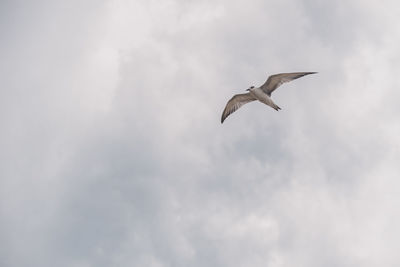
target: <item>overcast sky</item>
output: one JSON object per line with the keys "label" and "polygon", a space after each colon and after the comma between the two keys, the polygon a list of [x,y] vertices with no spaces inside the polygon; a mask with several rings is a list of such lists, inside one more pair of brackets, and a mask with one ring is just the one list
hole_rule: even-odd
{"label": "overcast sky", "polygon": [[[187,267],[239,267],[400,266],[400,229],[400,60],[399,1],[347,0],[330,1],[316,0],[201,0],[15,1],[1,0],[0,5],[0,265],[6,267],[106,267],[110,266]],[[260,103],[247,104],[220,125],[220,116],[228,99],[252,85],[260,86],[271,73],[314,70],[320,72],[284,85],[274,92],[273,99],[283,109],[278,112]]]}

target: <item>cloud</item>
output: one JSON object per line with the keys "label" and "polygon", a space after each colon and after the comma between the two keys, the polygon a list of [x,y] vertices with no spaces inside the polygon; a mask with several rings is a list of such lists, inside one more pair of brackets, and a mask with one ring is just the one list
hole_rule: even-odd
{"label": "cloud", "polygon": [[[397,254],[398,226],[396,189],[398,184],[399,138],[396,71],[399,67],[397,50],[400,33],[395,27],[397,2],[391,1],[378,5],[372,1],[358,1],[331,3],[303,1],[253,1],[251,5],[243,1],[112,1],[99,2],[38,2],[34,4],[2,3],[2,29],[6,38],[1,45],[3,85],[0,91],[1,152],[0,207],[0,262],[5,266],[292,266],[375,266],[379,263],[395,267],[399,261]],[[320,71],[316,74],[285,85],[274,93],[273,98],[283,110],[277,113],[258,103],[247,104],[220,126],[219,120],[223,107],[232,94],[241,92],[250,85],[261,85],[270,74],[283,71]]]}

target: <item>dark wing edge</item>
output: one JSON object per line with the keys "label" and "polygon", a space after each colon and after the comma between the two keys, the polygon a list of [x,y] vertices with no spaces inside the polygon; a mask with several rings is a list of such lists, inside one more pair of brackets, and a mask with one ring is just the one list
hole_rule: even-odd
{"label": "dark wing edge", "polygon": [[247,94],[238,94],[233,96],[227,103],[221,117],[221,125],[227,117],[238,109],[245,104],[253,101],[256,100],[250,93],[245,93]]}
{"label": "dark wing edge", "polygon": [[260,87],[264,92],[270,96],[272,92],[284,83],[297,79],[306,75],[312,74],[316,74],[318,72],[296,72],[292,73],[282,73],[269,76],[265,83]]}

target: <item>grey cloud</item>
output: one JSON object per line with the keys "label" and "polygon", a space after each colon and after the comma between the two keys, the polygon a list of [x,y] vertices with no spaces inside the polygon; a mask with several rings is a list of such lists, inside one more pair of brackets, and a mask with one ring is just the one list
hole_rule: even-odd
{"label": "grey cloud", "polygon": [[[398,237],[397,195],[399,147],[396,97],[397,43],[400,37],[393,23],[397,3],[387,1],[391,9],[378,7],[372,2],[329,3],[302,1],[255,1],[250,5],[246,1],[216,1],[127,2],[123,1],[51,3],[43,2],[22,7],[10,2],[4,4],[2,29],[8,39],[1,44],[4,61],[0,65],[3,74],[1,94],[1,150],[0,262],[5,266],[354,266],[398,265],[396,241]],[[258,86],[274,71],[319,71],[318,75],[307,77],[286,85],[275,92],[273,97],[284,110],[275,113],[258,103],[246,105],[222,126],[218,121],[224,105],[230,96],[253,84]],[[376,23],[384,27],[378,33]]]}

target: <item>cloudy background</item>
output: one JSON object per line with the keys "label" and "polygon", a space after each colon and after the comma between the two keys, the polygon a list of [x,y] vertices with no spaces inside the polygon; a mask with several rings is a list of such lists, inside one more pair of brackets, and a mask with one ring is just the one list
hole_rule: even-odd
{"label": "cloudy background", "polygon": [[[286,0],[248,0],[186,1],[182,0],[34,1],[4,1],[0,1],[0,145],[0,265],[6,267],[45,266],[147,266],[152,267],[253,266],[399,266],[400,232],[400,83],[398,79],[400,71],[400,5],[397,1],[349,0],[332,1]],[[259,103],[246,105],[220,125],[220,116],[226,102],[233,94],[240,93],[249,86],[262,84],[270,73],[313,70],[319,72],[283,86],[272,95],[282,111],[277,112]]]}

